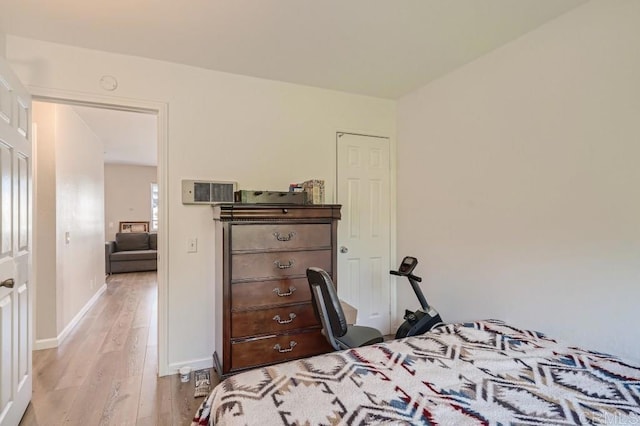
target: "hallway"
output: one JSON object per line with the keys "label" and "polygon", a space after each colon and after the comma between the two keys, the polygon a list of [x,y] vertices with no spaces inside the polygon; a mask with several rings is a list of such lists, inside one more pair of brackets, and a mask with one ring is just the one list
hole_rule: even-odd
{"label": "hallway", "polygon": [[157,284],[155,271],[111,275],[107,281],[107,289],[64,342],[57,348],[33,351],[33,395],[32,400],[20,424],[41,426],[50,425],[188,425],[203,398],[194,398],[194,380],[181,384],[178,375],[157,378]]}

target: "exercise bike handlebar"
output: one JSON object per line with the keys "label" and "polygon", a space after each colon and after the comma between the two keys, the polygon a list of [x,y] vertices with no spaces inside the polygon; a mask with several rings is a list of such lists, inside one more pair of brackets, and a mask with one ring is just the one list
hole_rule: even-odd
{"label": "exercise bike handlebar", "polygon": [[390,273],[390,274],[398,276],[406,276],[409,278],[415,280],[413,281],[421,282],[422,280],[422,278],[414,275],[412,274],[403,274],[398,271],[391,270]]}
{"label": "exercise bike handlebar", "polygon": [[417,283],[423,281],[420,277],[410,274],[401,273],[398,271],[391,270],[390,274],[398,276],[405,276],[408,278],[414,292],[419,301],[421,306],[425,312],[429,312],[430,308],[423,293],[421,289]]}

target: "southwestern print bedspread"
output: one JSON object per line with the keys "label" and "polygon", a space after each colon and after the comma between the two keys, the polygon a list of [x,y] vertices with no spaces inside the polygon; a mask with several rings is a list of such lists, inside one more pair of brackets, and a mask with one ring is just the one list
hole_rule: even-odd
{"label": "southwestern print bedspread", "polygon": [[483,425],[621,425],[640,424],[640,367],[611,356],[568,346],[535,332],[517,329],[495,319],[471,323],[443,325],[423,335],[314,357],[257,369],[233,376],[220,383],[200,407],[193,424],[232,425],[361,425],[366,424]]}

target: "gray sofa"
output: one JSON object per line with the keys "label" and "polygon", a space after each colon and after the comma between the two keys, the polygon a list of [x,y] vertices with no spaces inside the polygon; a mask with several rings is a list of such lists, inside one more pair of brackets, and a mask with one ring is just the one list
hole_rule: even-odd
{"label": "gray sofa", "polygon": [[114,241],[107,241],[105,247],[105,261],[107,274],[157,270],[157,234],[153,233],[117,233]]}

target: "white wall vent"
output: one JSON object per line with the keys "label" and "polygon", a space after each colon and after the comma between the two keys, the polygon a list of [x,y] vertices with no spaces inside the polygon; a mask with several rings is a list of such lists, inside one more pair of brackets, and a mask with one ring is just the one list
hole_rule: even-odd
{"label": "white wall vent", "polygon": [[219,181],[189,180],[182,180],[182,204],[203,204],[226,203],[234,203],[234,193],[237,187],[237,182]]}

